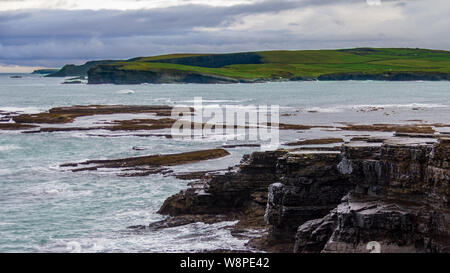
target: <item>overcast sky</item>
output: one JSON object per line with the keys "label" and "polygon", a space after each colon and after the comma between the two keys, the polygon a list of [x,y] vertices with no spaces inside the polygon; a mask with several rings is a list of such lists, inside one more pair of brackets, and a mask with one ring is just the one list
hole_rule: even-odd
{"label": "overcast sky", "polygon": [[369,46],[376,47],[417,47],[450,50],[450,0],[267,0],[107,0],[0,0],[0,72],[11,71],[27,71],[35,67],[59,67],[68,63],[80,64],[91,59],[121,59],[170,53],[193,52],[226,52],[283,49],[325,49]]}

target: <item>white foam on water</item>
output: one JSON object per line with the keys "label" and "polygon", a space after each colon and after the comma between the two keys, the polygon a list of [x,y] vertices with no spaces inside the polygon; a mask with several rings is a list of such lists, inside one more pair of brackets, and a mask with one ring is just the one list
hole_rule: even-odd
{"label": "white foam on water", "polygon": [[1,145],[0,148],[0,152],[8,151],[12,150],[16,150],[21,149],[23,148],[17,145],[11,144],[7,144],[9,145]]}
{"label": "white foam on water", "polygon": [[[251,101],[251,100],[248,99],[244,100],[235,100],[221,99],[223,100],[215,99],[202,99],[202,103],[239,103]],[[194,100],[181,100],[179,101],[176,102],[192,103],[197,102]]]}
{"label": "white foam on water", "polygon": [[312,107],[308,108],[305,108],[304,111],[308,112],[312,112],[329,113],[334,113],[343,112],[344,110],[343,108],[339,107],[324,107],[326,108],[318,107]]}
{"label": "white foam on water", "polygon": [[238,221],[229,221],[212,224],[195,223],[182,226],[163,229],[155,231],[115,230],[90,234],[85,237],[57,239],[52,239],[45,244],[36,247],[36,251],[41,252],[68,252],[85,253],[108,252],[200,252],[208,250],[222,249],[237,250],[246,250],[246,244],[248,240],[234,237],[227,227],[235,225]]}
{"label": "white foam on water", "polygon": [[173,104],[174,102],[169,98],[156,98],[154,99],[150,99],[150,101],[161,102],[163,102],[167,104]]}
{"label": "white foam on water", "polygon": [[72,198],[92,195],[93,191],[91,190],[79,190],[70,185],[65,183],[61,183],[57,181],[52,182],[48,182],[35,186],[27,188],[25,192],[35,197],[44,198]]}
{"label": "white foam on water", "polygon": [[10,169],[0,169],[0,176],[2,176],[14,173],[14,171]]}
{"label": "white foam on water", "polygon": [[328,107],[314,107],[304,108],[303,110],[307,112],[331,113],[337,113],[352,110],[358,111],[361,110],[373,108],[379,108],[381,111],[381,108],[385,109],[386,108],[399,108],[403,109],[414,108],[445,108],[450,107],[450,105],[443,104],[437,103],[410,103],[406,104],[368,104],[346,105],[339,105]]}
{"label": "white foam on water", "polygon": [[36,107],[14,107],[4,106],[0,106],[0,111],[9,112],[16,112],[26,114],[32,114],[41,112],[45,110],[45,109],[40,108]]}
{"label": "white foam on water", "polygon": [[55,169],[50,166],[46,167],[40,166],[33,166],[35,167],[31,167],[31,171],[34,173],[42,173],[40,174],[44,173],[46,174],[55,173]]}
{"label": "white foam on water", "polygon": [[128,89],[124,89],[122,90],[116,91],[116,94],[134,94],[135,92],[134,90]]}
{"label": "white foam on water", "polygon": [[442,108],[449,107],[450,105],[443,104],[439,103],[410,103],[406,104],[366,104],[356,105],[352,107],[355,108],[363,108],[372,107],[391,108],[412,108],[416,107],[425,108]]}
{"label": "white foam on water", "polygon": [[[263,109],[257,109],[259,108],[263,108],[259,106],[261,105],[256,105],[248,104],[250,105],[236,104],[204,104],[204,101],[201,108],[206,109],[222,109],[226,107],[229,109],[239,109],[247,110],[254,109],[255,111],[264,112],[270,112],[270,107],[267,111],[263,111]],[[191,104],[176,104],[176,107],[194,107],[197,105]],[[295,109],[294,107],[290,106],[279,106],[279,109]],[[271,105],[266,105],[269,106]]]}

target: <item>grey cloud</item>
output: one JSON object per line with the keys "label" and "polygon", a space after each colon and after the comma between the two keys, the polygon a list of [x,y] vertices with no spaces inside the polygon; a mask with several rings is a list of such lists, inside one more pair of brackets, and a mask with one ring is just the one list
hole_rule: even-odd
{"label": "grey cloud", "polygon": [[[9,26],[1,25],[3,36],[14,35],[32,35],[37,28],[48,30],[50,35],[63,35],[77,33],[88,35],[92,30],[106,36],[129,35],[128,28],[134,28],[143,33],[164,29],[181,28],[200,26],[209,26],[226,25],[235,21],[237,16],[265,13],[276,13],[301,7],[353,2],[361,4],[365,0],[305,0],[297,1],[275,0],[266,1],[259,1],[252,4],[242,4],[229,7],[216,7],[204,5],[187,5],[164,8],[157,8],[146,10],[121,11],[117,10],[102,10],[98,11],[88,10],[33,10],[0,12],[0,21]],[[122,25],[115,24],[115,28],[111,28],[111,23],[121,23]],[[28,25],[32,21],[32,26]]]}
{"label": "grey cloud", "polygon": [[98,11],[88,10],[44,10],[10,11],[0,13],[0,30],[4,39],[21,36],[30,37],[41,35],[46,35],[50,37],[64,36],[91,37],[109,37],[143,35],[163,35],[171,31],[180,32],[197,27],[208,27],[227,26],[234,22],[241,16],[265,13],[276,13],[304,6],[322,4],[326,2],[332,3],[334,1],[315,1],[306,0],[302,1],[264,1],[251,4],[244,4],[227,7],[215,7],[204,5],[189,5],[143,10],[120,11],[116,10],[102,10]]}

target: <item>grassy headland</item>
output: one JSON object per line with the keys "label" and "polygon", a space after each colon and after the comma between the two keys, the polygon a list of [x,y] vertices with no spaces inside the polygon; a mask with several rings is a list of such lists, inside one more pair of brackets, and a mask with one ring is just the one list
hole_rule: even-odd
{"label": "grassy headland", "polygon": [[96,64],[87,71],[89,78],[89,83],[139,83],[148,82],[153,83],[176,82],[245,82],[287,80],[360,80],[368,79],[379,80],[450,80],[450,51],[401,48],[355,48],[357,49],[323,50],[267,51],[223,54],[177,54],[135,58],[127,60]]}

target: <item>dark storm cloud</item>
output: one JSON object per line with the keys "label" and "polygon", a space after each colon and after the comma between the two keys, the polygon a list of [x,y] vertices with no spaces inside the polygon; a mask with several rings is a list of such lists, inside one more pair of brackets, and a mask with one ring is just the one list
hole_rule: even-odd
{"label": "dark storm cloud", "polygon": [[[355,7],[355,15],[361,16],[361,22],[366,19],[359,14],[357,7],[366,8],[365,0],[334,1],[330,0],[304,0],[302,1],[260,1],[249,4],[242,4],[226,7],[189,4],[164,8],[156,8],[144,10],[21,10],[0,12],[0,63],[8,64],[57,66],[72,62],[78,63],[91,59],[118,59],[177,52],[223,52],[274,49],[329,48],[374,45],[402,46],[404,41],[402,37],[396,39],[393,35],[404,32],[401,25],[395,26],[384,23],[375,31],[364,31],[359,29],[360,22],[350,20],[344,13]],[[409,1],[389,1],[395,4],[402,3],[403,15],[409,13],[416,16],[418,6],[408,8]],[[254,17],[258,19],[255,27],[234,27],[246,24],[245,20]],[[266,27],[259,27],[258,22],[265,23],[266,19],[276,18],[275,23]],[[331,8],[341,6],[347,7],[337,12]],[[429,15],[425,14],[419,20],[426,21]],[[336,32],[336,27],[345,31],[340,34]],[[439,28],[446,29],[450,23]],[[210,31],[213,27],[220,31]]]}
{"label": "dark storm cloud", "polygon": [[189,5],[143,10],[122,11],[118,10],[45,10],[11,11],[0,13],[0,30],[4,39],[19,37],[43,37],[47,36],[54,37],[61,36],[80,37],[117,37],[141,35],[170,35],[174,33],[180,33],[195,27],[215,27],[220,26],[224,27],[234,22],[241,16],[264,13],[276,13],[304,6],[331,3],[336,1],[309,1],[264,1],[253,4],[237,5],[229,7],[216,7],[204,5]]}

